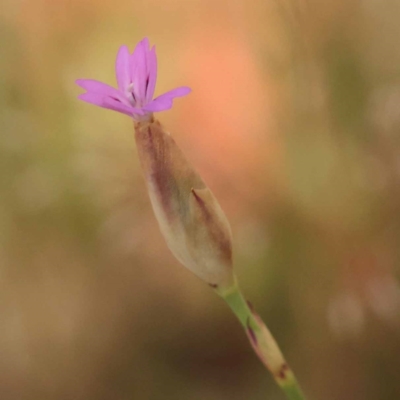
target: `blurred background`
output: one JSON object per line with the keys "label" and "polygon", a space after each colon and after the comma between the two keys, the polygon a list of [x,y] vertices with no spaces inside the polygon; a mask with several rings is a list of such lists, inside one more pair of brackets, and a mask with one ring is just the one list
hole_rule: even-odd
{"label": "blurred background", "polygon": [[221,202],[231,222],[235,244],[235,267],[243,290],[274,333],[310,399],[339,400],[400,399],[400,289],[398,281],[400,257],[400,2],[389,0],[0,0],[0,399],[5,400],[129,400],[200,400],[284,399],[279,390],[252,351],[239,324],[216,294],[172,258],[157,228],[138,165],[131,121],[124,116],[76,100],[81,90],[73,83],[78,78],[92,78],[115,85],[114,62],[119,45],[126,44],[131,48],[146,35],[157,47],[159,63],[158,93],[185,84],[194,90],[188,97],[176,100],[173,110],[158,115]]}

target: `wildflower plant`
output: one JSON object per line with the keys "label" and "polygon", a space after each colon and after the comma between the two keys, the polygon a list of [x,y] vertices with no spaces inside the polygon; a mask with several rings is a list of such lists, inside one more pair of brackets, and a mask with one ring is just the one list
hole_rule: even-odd
{"label": "wildflower plant", "polygon": [[182,264],[214,289],[217,294],[226,301],[244,328],[254,351],[290,400],[302,400],[304,397],[294,375],[272,335],[260,317],[243,297],[233,270],[231,230],[227,219],[214,195],[188,161],[171,136],[154,117],[152,113],[171,109],[174,98],[187,95],[191,90],[187,87],[178,87],[153,99],[157,76],[157,60],[155,47],[150,48],[149,42],[147,37],[138,43],[132,55],[126,46],[120,47],[116,61],[116,75],[118,88],[114,88],[104,83],[90,79],[80,79],[75,82],[87,92],[78,96],[83,101],[128,115],[133,119],[137,149],[152,206],[161,231],[171,251]]}

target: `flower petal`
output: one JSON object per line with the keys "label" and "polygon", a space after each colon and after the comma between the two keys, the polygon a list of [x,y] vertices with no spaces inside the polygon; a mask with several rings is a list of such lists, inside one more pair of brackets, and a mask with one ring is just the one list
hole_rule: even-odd
{"label": "flower petal", "polygon": [[76,85],[77,84],[84,89],[91,93],[93,93],[108,96],[119,100],[123,103],[129,106],[130,104],[128,100],[121,92],[114,88],[102,82],[96,80],[86,79],[80,79],[76,81]]}
{"label": "flower petal", "polygon": [[127,89],[131,82],[130,63],[130,55],[127,46],[121,46],[118,52],[116,60],[116,77],[118,84],[119,90],[124,93],[126,93]]}
{"label": "flower petal", "polygon": [[144,110],[154,112],[166,110],[171,108],[173,103],[173,99],[176,97],[180,97],[189,94],[191,91],[191,89],[187,87],[179,87],[163,94],[159,96],[148,104],[143,107]]}
{"label": "flower petal", "polygon": [[138,43],[131,57],[130,66],[131,64],[131,74],[134,92],[136,101],[140,103],[145,103],[146,87],[146,80],[148,75],[147,68],[147,54],[150,50],[149,49],[149,42],[148,38],[144,38],[143,40]]}
{"label": "flower petal", "polygon": [[173,99],[171,98],[157,98],[142,108],[145,110],[151,112],[157,112],[167,110],[172,108],[173,103]]}
{"label": "flower petal", "polygon": [[154,45],[151,50],[147,53],[147,71],[148,75],[147,78],[146,97],[146,101],[147,103],[151,101],[154,95],[157,77],[157,58],[155,49]]}
{"label": "flower petal", "polygon": [[183,86],[171,90],[157,97],[157,98],[166,97],[170,97],[172,98],[185,96],[191,92],[191,88]]}
{"label": "flower petal", "polygon": [[109,97],[101,94],[91,93],[85,93],[78,96],[78,98],[86,102],[105,108],[109,109],[128,115],[132,117],[134,113],[135,114],[142,115],[143,111],[131,106],[127,106],[119,101]]}

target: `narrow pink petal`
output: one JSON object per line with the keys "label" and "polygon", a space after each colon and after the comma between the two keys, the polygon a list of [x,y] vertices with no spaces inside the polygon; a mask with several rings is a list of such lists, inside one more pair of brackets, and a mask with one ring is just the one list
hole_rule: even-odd
{"label": "narrow pink petal", "polygon": [[173,103],[173,99],[176,97],[180,97],[189,94],[191,91],[191,89],[187,87],[179,87],[163,94],[159,96],[148,104],[142,108],[145,110],[154,112],[166,110],[171,108]]}
{"label": "narrow pink petal", "polygon": [[131,57],[130,66],[131,64],[131,76],[136,100],[140,103],[145,103],[146,80],[148,75],[147,70],[147,54],[150,50],[149,49],[149,42],[147,38],[145,38],[138,43]]}
{"label": "narrow pink petal", "polygon": [[173,99],[171,98],[157,98],[142,108],[146,111],[155,112],[157,112],[167,110],[172,108],[173,103]]}
{"label": "narrow pink petal", "polygon": [[116,77],[118,84],[119,90],[124,93],[125,93],[127,89],[131,82],[130,67],[130,55],[127,46],[121,46],[118,52],[116,60]]}
{"label": "narrow pink petal", "polygon": [[112,109],[119,112],[125,113],[128,115],[132,116],[132,114],[143,115],[144,111],[141,109],[131,106],[127,106],[111,98],[105,98],[104,100],[104,104],[106,108]]}
{"label": "narrow pink petal", "polygon": [[147,54],[148,80],[146,94],[146,101],[147,103],[151,101],[154,95],[157,77],[157,58],[155,49],[154,45],[151,50]]}
{"label": "narrow pink petal", "polygon": [[132,117],[134,113],[135,114],[143,115],[143,111],[126,105],[114,99],[100,94],[92,93],[85,93],[78,96],[78,98],[88,103],[96,105],[105,108],[109,109],[128,115]]}
{"label": "narrow pink petal", "polygon": [[166,97],[170,97],[172,98],[185,96],[191,92],[191,89],[188,87],[183,86],[171,90],[157,97],[157,98]]}
{"label": "narrow pink petal", "polygon": [[145,51],[146,52],[150,51],[150,43],[148,38],[146,37],[142,39],[140,43],[142,43],[142,45]]}
{"label": "narrow pink petal", "polygon": [[125,104],[129,106],[130,104],[127,98],[118,90],[104,83],[100,82],[96,80],[86,79],[80,79],[76,81],[79,86],[91,93],[99,94],[111,97],[119,100]]}

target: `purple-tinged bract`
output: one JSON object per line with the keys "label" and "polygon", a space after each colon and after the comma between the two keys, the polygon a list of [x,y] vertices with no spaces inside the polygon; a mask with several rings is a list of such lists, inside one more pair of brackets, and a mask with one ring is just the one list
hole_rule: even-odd
{"label": "purple-tinged bract", "polygon": [[80,79],[75,82],[87,92],[80,95],[80,99],[92,104],[128,115],[139,121],[149,119],[152,113],[167,110],[171,108],[175,97],[180,97],[190,93],[191,89],[187,87],[179,87],[163,94],[153,99],[156,84],[157,74],[157,58],[154,45],[150,50],[149,40],[145,38],[138,43],[132,55],[126,46],[121,46],[118,52],[116,63],[116,77],[118,85],[118,89],[112,87],[104,83],[90,79]]}

